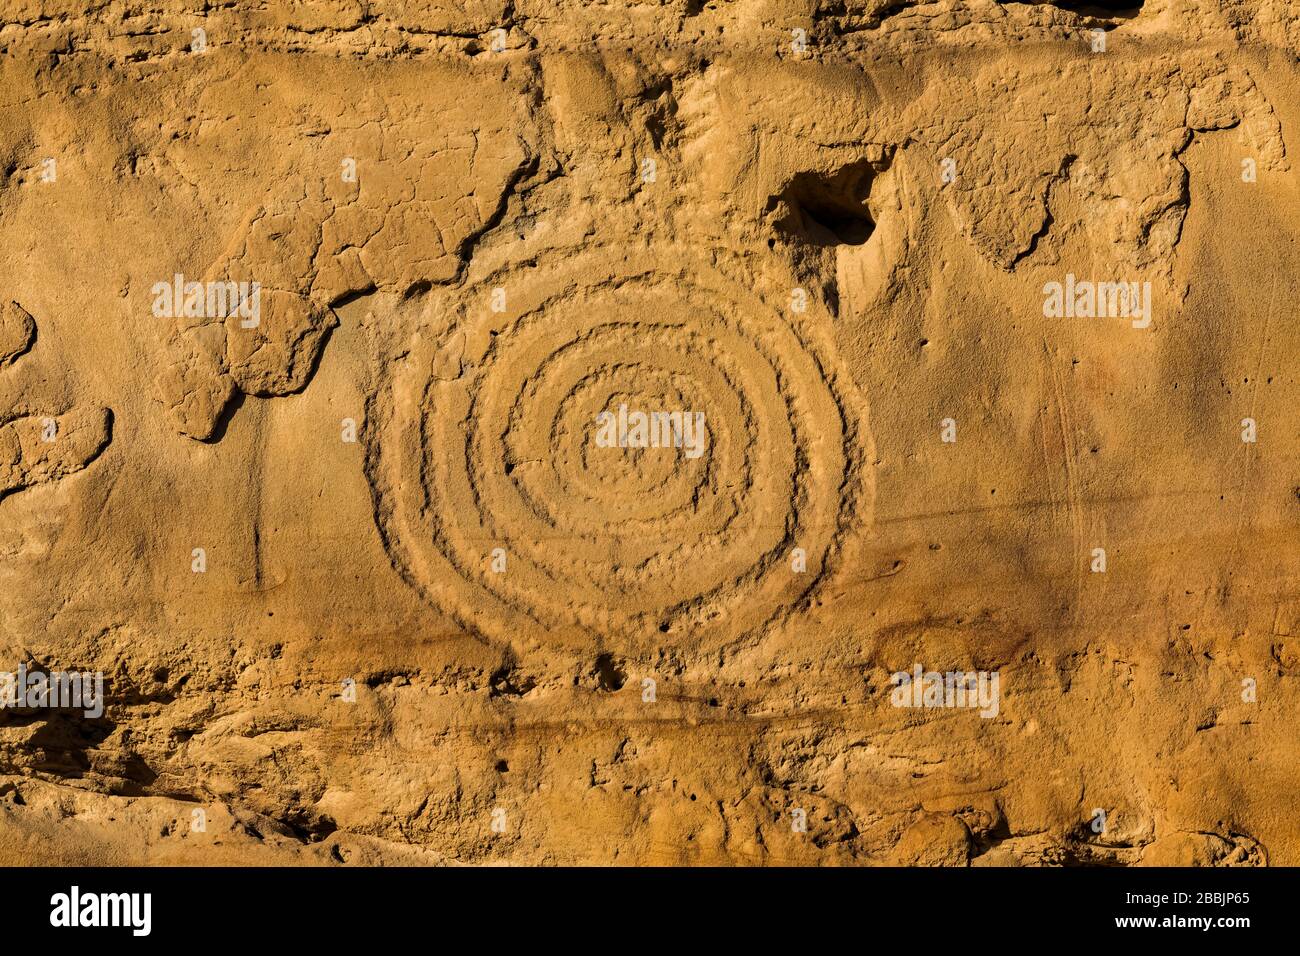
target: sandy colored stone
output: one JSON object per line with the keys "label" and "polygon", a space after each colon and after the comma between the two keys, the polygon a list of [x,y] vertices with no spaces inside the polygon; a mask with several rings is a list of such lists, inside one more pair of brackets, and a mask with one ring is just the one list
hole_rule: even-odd
{"label": "sandy colored stone", "polygon": [[36,327],[33,319],[18,303],[10,302],[0,306],[0,368],[12,363],[30,348],[35,339]]}

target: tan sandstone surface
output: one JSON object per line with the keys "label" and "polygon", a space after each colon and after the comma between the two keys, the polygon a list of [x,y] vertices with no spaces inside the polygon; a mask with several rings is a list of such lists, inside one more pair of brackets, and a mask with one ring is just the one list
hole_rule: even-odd
{"label": "tan sandstone surface", "polygon": [[[0,671],[103,673],[103,714],[40,706],[0,708],[0,864],[567,864],[1300,865],[1300,200],[1294,145],[1300,124],[1300,8],[1290,0],[1150,0],[1113,3],[875,0],[226,0],[0,1]],[[596,423],[617,408],[701,412],[695,446],[606,447]],[[996,674],[996,707],[899,706],[897,672]],[[1053,311],[1049,289],[1084,281],[1147,290],[1134,315]],[[249,290],[243,299],[184,307],[189,285]]]}

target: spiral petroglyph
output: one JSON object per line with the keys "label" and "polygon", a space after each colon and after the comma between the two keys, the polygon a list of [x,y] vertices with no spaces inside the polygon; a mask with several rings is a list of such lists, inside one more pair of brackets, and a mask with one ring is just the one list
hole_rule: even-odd
{"label": "spiral petroglyph", "polygon": [[[378,410],[372,468],[380,521],[390,550],[408,578],[434,601],[488,636],[522,636],[540,627],[551,640],[671,641],[674,634],[751,633],[793,612],[834,567],[846,536],[866,521],[869,496],[865,478],[866,406],[847,375],[837,372],[823,313],[791,309],[789,288],[764,296],[740,261],[704,262],[698,253],[638,248],[507,270],[474,283],[419,331],[407,354],[392,367],[391,401]],[[623,422],[637,410],[678,410],[662,441],[601,442],[599,423]]]}

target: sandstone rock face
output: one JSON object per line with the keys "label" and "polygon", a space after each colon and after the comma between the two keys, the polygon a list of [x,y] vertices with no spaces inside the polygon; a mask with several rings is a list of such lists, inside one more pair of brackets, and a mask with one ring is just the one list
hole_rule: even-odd
{"label": "sandstone rock face", "polygon": [[91,15],[56,0],[21,0],[0,28],[0,704],[0,863],[1198,865],[1300,865],[1300,360],[1297,132],[1300,127],[1300,14],[1284,0],[1005,3],[994,0],[658,0],[654,3],[430,0],[103,4]]}

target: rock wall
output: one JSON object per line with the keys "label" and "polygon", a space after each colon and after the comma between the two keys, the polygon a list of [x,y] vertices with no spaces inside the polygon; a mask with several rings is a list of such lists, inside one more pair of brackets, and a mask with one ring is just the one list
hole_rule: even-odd
{"label": "rock wall", "polygon": [[[1300,118],[1300,12],[1284,0],[1035,2],[874,0],[309,0],[223,3],[9,0],[0,19],[0,671],[14,676],[0,718],[0,863],[1300,865],[1300,425],[1300,255],[1294,142]],[[81,700],[32,692],[66,674],[88,675]]]}

